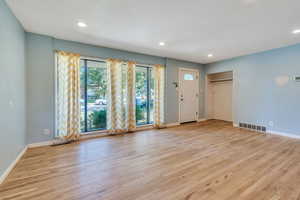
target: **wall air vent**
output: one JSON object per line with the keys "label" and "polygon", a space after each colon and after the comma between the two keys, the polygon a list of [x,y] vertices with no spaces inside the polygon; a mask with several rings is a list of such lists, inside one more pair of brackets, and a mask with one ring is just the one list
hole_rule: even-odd
{"label": "wall air vent", "polygon": [[260,132],[266,133],[267,130],[266,127],[258,125],[243,123],[239,123],[239,127],[242,128],[255,131]]}

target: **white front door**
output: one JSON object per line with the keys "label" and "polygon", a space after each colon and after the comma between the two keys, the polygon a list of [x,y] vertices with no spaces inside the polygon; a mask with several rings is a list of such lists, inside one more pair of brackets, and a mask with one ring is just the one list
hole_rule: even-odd
{"label": "white front door", "polygon": [[199,71],[190,69],[185,69],[181,68],[180,70],[179,68],[179,117],[180,123],[195,121],[198,119],[198,106],[199,102],[198,98],[199,94]]}

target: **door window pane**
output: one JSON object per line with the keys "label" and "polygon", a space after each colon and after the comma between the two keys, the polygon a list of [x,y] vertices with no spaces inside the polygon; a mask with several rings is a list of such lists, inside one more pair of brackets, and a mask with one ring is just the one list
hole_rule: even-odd
{"label": "door window pane", "polygon": [[80,62],[80,108],[81,112],[80,119],[80,126],[81,132],[84,132],[86,130],[85,123],[85,91],[85,63],[82,59]]}
{"label": "door window pane", "polygon": [[152,69],[148,69],[150,70],[150,119],[149,119],[151,124],[153,123],[154,119],[153,120],[154,112],[154,78],[153,71]]}
{"label": "door window pane", "polygon": [[101,129],[105,129],[106,127],[106,118],[107,104],[106,97],[107,83],[106,66],[104,62],[100,62],[88,61],[87,64],[87,130],[90,131]]}
{"label": "door window pane", "polygon": [[81,75],[81,132],[88,132],[97,130],[106,129],[106,121],[107,103],[106,99],[107,83],[107,76],[106,63],[98,61],[82,60]]}
{"label": "door window pane", "polygon": [[153,114],[154,94],[154,83],[152,73],[152,69],[148,67],[137,66],[136,69],[136,119],[137,125],[150,124],[153,122]]}
{"label": "door window pane", "polygon": [[148,91],[147,86],[147,68],[143,67],[137,67],[136,70],[136,118],[137,124],[147,124],[147,99],[148,101],[147,96]]}
{"label": "door window pane", "polygon": [[194,80],[194,78],[192,74],[184,74],[184,80]]}

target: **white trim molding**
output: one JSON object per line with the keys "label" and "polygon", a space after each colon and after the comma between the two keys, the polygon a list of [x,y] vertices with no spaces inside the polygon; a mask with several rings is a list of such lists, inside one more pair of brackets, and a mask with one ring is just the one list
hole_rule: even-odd
{"label": "white trim molding", "polygon": [[198,119],[197,122],[201,122],[206,121],[208,120],[205,118],[200,118],[202,119]]}
{"label": "white trim molding", "polygon": [[[294,139],[300,139],[300,135],[298,135],[290,133],[281,132],[273,130],[267,130],[267,132],[261,132],[263,133],[275,135],[286,137],[288,137]],[[238,124],[233,124],[234,127],[239,128],[240,128]]]}
{"label": "white trim molding", "polygon": [[296,135],[294,134],[281,132],[272,130],[267,130],[267,133],[270,134],[276,135],[283,136],[295,139],[300,139],[300,135]]}
{"label": "white trim molding", "polygon": [[3,183],[8,176],[9,174],[14,168],[18,162],[22,157],[24,155],[28,148],[26,145],[23,150],[19,153],[17,157],[9,166],[0,177],[0,186]]}
{"label": "white trim molding", "polygon": [[180,123],[178,122],[176,122],[174,123],[165,124],[167,125],[165,126],[169,128],[170,127],[180,126]]}

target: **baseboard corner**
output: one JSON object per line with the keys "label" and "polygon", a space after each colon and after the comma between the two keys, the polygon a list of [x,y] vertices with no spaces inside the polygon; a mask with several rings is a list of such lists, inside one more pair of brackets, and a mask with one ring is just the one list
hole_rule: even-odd
{"label": "baseboard corner", "polygon": [[238,126],[239,128],[239,125],[235,123],[233,123],[233,127],[237,128]]}
{"label": "baseboard corner", "polygon": [[54,140],[50,140],[50,141],[41,142],[28,144],[28,148],[34,148],[46,146],[50,146],[50,145],[54,144]]}
{"label": "baseboard corner", "polygon": [[0,174],[0,186],[3,183],[10,173],[14,168],[19,161],[26,152],[28,148],[28,146],[26,145],[21,152],[20,152],[16,158],[9,166],[4,172],[1,176]]}

